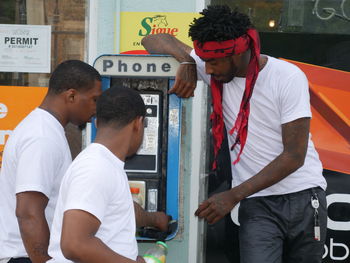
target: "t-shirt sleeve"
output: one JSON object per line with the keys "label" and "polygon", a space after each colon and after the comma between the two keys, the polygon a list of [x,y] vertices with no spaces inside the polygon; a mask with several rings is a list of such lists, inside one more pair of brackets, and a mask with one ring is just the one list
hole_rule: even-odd
{"label": "t-shirt sleeve", "polygon": [[54,141],[46,138],[39,138],[23,146],[19,155],[16,173],[16,181],[15,192],[18,193],[29,191],[34,191],[44,193],[49,199],[55,178],[63,160],[62,154]]}
{"label": "t-shirt sleeve", "polygon": [[205,62],[198,57],[195,53],[195,50],[193,49],[190,54],[191,57],[195,60],[197,68],[197,75],[198,79],[202,80],[207,84],[209,85],[210,83],[210,75],[206,74],[205,71]]}
{"label": "t-shirt sleeve", "polygon": [[308,81],[305,75],[301,70],[298,70],[285,80],[285,85],[282,86],[280,96],[281,122],[282,124],[290,122],[300,118],[312,116],[310,105],[310,101],[309,88]]}
{"label": "t-shirt sleeve", "polygon": [[116,189],[116,184],[111,175],[111,170],[108,170],[102,166],[96,167],[97,165],[92,163],[84,166],[79,165],[79,167],[72,167],[70,176],[70,180],[65,186],[67,189],[64,207],[64,211],[76,209],[85,211],[93,215],[101,222],[105,214],[110,199]]}

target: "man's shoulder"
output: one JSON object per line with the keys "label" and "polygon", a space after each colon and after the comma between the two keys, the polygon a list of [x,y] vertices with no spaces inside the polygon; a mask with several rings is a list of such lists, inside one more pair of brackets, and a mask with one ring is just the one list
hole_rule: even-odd
{"label": "man's shoulder", "polygon": [[[31,112],[20,121],[17,125],[13,131],[15,133],[19,133],[27,129],[32,128],[31,130],[35,130],[37,126],[36,124],[35,126],[33,122],[37,122],[36,121],[38,117],[37,113],[37,109],[35,109]],[[28,132],[30,132],[29,130]]]}
{"label": "man's shoulder", "polygon": [[15,133],[19,133],[30,134],[30,136],[39,136],[43,133],[50,133],[54,129],[60,128],[58,121],[57,122],[53,121],[53,116],[43,110],[36,108],[31,112],[23,119],[21,120],[14,130]]}
{"label": "man's shoulder", "polygon": [[67,171],[64,177],[64,181],[67,188],[70,184],[79,185],[83,185],[88,182],[92,187],[101,187],[105,189],[115,188],[118,184],[118,176],[117,176],[120,172],[113,164],[113,163],[103,156],[95,149],[89,149],[89,146],[79,154],[73,161]]}
{"label": "man's shoulder", "polygon": [[302,73],[301,69],[295,65],[288,61],[282,58],[277,58],[269,56],[267,56],[268,58],[268,62],[271,69],[277,71],[281,74],[284,74],[281,76],[289,75],[298,74]]}
{"label": "man's shoulder", "polygon": [[43,110],[37,108],[25,117],[16,127],[13,132],[13,136],[18,140],[26,140],[35,141],[33,140],[39,141],[44,140],[49,141],[56,142],[57,145],[62,145],[61,141],[65,139],[64,130],[60,123],[54,119],[55,118]]}
{"label": "man's shoulder", "polygon": [[39,151],[42,156],[55,156],[57,157],[65,155],[67,151],[67,147],[65,142],[58,136],[54,134],[46,133],[42,133],[40,129],[36,130],[36,129],[31,130],[24,127],[21,127],[24,129],[19,129],[13,132],[10,136],[6,144],[5,149],[10,153],[15,154],[19,154],[32,152],[36,156],[40,156]]}
{"label": "man's shoulder", "polygon": [[76,171],[79,169],[83,169],[87,171],[91,171],[97,174],[103,174],[109,171],[120,172],[116,169],[115,164],[111,158],[102,146],[98,144],[94,143],[91,144],[80,153],[72,163],[72,168]]}

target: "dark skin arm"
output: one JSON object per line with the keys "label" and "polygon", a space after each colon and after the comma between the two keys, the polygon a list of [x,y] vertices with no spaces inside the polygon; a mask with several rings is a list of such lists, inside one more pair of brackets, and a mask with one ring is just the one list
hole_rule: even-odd
{"label": "dark skin arm", "polygon": [[48,202],[48,198],[43,194],[39,192],[35,192],[30,191],[16,194],[16,214],[18,222],[21,235],[24,245],[29,257],[33,263],[43,263],[49,260],[50,258],[48,254],[48,247],[50,234],[48,224],[45,215],[45,209]]}
{"label": "dark skin arm", "polygon": [[135,261],[125,257],[115,252],[103,243],[100,239],[95,236],[101,223],[96,217],[89,213],[82,210],[73,209],[65,212],[63,220],[61,240],[61,247],[63,254],[66,258],[75,262],[94,263],[98,263],[102,262],[109,263],[136,263],[134,262],[143,263],[146,262],[140,257]]}
{"label": "dark skin arm", "polygon": [[163,212],[148,212],[143,209],[140,205],[135,202],[134,203],[134,208],[136,220],[136,226],[139,227],[145,227],[143,226],[153,227],[159,229],[159,230],[164,232],[168,230],[168,224],[171,219],[171,217],[167,215]]}
{"label": "dark skin arm", "polygon": [[207,200],[200,204],[195,213],[197,217],[206,219],[211,224],[215,223],[218,221],[231,211],[240,201],[249,196],[273,185],[277,183],[295,171],[303,165],[305,159],[308,143],[310,122],[310,118],[301,118],[282,125],[282,139],[284,148],[282,153],[253,177],[241,184],[227,191],[214,195]]}
{"label": "dark skin arm", "polygon": [[[177,39],[173,36],[169,34],[157,34],[153,35],[149,35],[143,38],[141,42],[147,51],[151,54],[165,54],[172,55],[177,61],[182,62],[195,62],[190,55],[189,55],[193,49]],[[169,91],[169,93],[175,93],[180,97],[187,98],[193,96],[197,81],[196,65],[186,64],[184,65],[180,65],[179,69],[178,69],[174,85]]]}

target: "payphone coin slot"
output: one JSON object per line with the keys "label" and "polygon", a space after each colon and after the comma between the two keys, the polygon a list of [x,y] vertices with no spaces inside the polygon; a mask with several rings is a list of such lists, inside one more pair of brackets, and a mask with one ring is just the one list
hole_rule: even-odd
{"label": "payphone coin slot", "polygon": [[158,189],[148,189],[147,209],[147,211],[152,212],[156,212],[158,207]]}

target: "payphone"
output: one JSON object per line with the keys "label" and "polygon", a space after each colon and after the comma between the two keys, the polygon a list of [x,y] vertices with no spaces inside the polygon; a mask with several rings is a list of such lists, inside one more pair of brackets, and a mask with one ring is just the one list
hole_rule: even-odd
{"label": "payphone", "polygon": [[[163,116],[162,105],[163,99],[161,91],[152,90],[146,86],[146,90],[141,90],[140,93],[144,101],[146,108],[144,135],[142,145],[136,154],[130,158],[126,160],[125,168],[131,181],[130,186],[139,186],[142,192],[140,205],[148,211],[153,212],[157,211],[159,208],[164,210],[163,193],[162,189],[164,189],[162,169],[165,160],[162,160],[162,156],[166,154],[166,151],[162,151],[163,145],[161,133],[166,131],[166,125],[163,127]],[[135,180],[140,180],[137,185]],[[146,184],[142,184],[144,179]]]}
{"label": "payphone", "polygon": [[[174,58],[167,56],[133,55],[102,55],[96,59],[94,66],[102,76],[102,86],[103,90],[107,89],[115,85],[122,86],[138,90],[145,103],[146,109],[146,114],[144,138],[141,146],[137,153],[125,161],[125,169],[128,175],[130,186],[140,188],[138,193],[141,197],[141,205],[148,211],[163,211],[170,215],[176,220],[178,219],[179,179],[180,132],[181,112],[181,100],[175,95],[168,95],[168,91],[174,83],[178,63]],[[91,141],[93,141],[95,136],[96,128],[92,125]],[[167,239],[173,238],[177,233],[173,233]]]}

